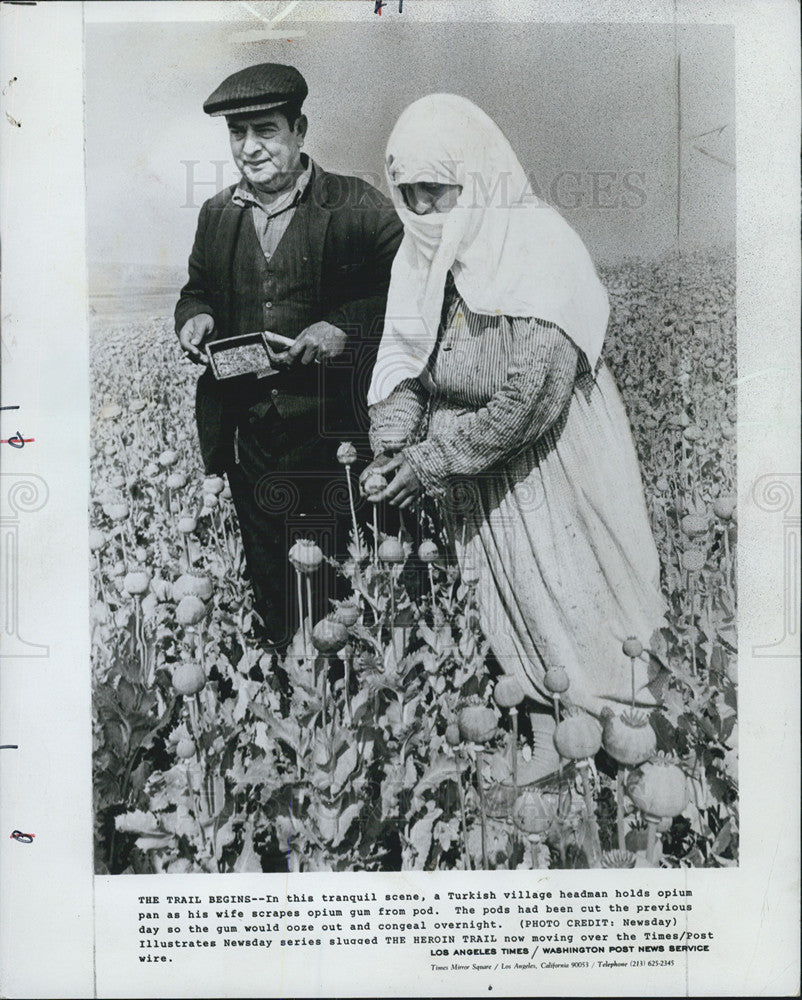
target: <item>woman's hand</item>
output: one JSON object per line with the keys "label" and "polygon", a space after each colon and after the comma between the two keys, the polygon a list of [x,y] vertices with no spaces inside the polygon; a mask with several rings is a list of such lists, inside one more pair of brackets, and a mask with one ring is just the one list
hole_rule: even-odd
{"label": "woman's hand", "polygon": [[392,505],[403,509],[409,506],[423,487],[415,471],[408,461],[404,458],[403,453],[399,453],[381,465],[380,471],[387,479],[391,473],[395,471],[395,476],[383,491],[371,498],[375,502],[386,500]]}

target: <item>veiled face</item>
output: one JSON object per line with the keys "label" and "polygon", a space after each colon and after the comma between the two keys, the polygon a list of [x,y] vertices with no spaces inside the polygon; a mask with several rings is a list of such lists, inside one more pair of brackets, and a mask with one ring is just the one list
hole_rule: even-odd
{"label": "veiled face", "polygon": [[418,182],[399,185],[402,196],[407,207],[417,215],[426,215],[432,213],[447,213],[454,208],[462,191],[462,185],[427,182]]}

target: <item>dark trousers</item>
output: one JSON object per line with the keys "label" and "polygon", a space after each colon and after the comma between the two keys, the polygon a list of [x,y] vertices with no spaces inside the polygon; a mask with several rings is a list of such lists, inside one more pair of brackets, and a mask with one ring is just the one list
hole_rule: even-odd
{"label": "dark trousers", "polygon": [[[264,621],[264,641],[280,649],[288,643],[299,626],[296,573],[287,556],[296,538],[313,538],[326,556],[342,559],[346,554],[352,522],[344,468],[335,459],[340,440],[335,436],[321,436],[316,413],[308,417],[283,419],[272,406],[262,418],[248,412],[239,421],[235,453],[226,470],[239,522],[250,583],[257,611]],[[325,562],[311,577],[313,597],[313,623],[331,611],[330,598],[344,598],[350,591],[350,583]],[[357,442],[361,459],[352,469],[352,481],[358,521],[363,528],[369,546],[373,537],[366,527],[372,517],[372,507],[358,495],[358,472],[369,458],[366,448]]]}

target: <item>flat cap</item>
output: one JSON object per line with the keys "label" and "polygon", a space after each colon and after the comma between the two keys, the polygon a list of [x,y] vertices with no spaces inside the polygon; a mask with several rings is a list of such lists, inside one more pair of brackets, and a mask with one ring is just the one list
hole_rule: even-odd
{"label": "flat cap", "polygon": [[291,103],[300,106],[308,93],[307,84],[300,72],[292,66],[274,63],[266,63],[250,66],[229,76],[217,88],[203,104],[204,111],[211,116],[240,114],[270,109]]}

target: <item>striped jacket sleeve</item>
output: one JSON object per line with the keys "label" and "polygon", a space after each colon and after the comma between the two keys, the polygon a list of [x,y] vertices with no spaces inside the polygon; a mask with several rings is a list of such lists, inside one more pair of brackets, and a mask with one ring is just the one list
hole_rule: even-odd
{"label": "striped jacket sleeve", "polygon": [[406,379],[400,383],[386,399],[369,407],[370,423],[370,442],[374,455],[395,452],[416,440],[425,412],[429,394],[418,379]]}
{"label": "striped jacket sleeve", "polygon": [[475,474],[503,463],[533,443],[557,421],[571,398],[577,373],[578,351],[574,344],[556,325],[529,318],[513,318],[513,348],[505,382],[482,407],[457,417],[446,431],[404,448],[404,453],[427,491],[435,496],[441,496],[448,476]]}

